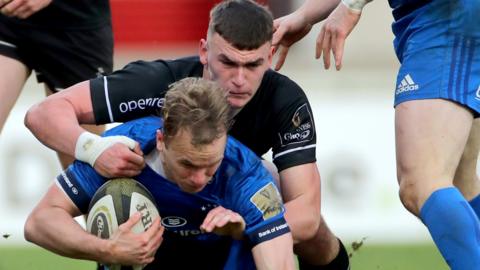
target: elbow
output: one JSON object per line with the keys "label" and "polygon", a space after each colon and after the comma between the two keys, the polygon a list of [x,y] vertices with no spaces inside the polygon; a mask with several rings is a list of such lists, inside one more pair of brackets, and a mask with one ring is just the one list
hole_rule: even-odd
{"label": "elbow", "polygon": [[35,134],[35,130],[37,129],[37,125],[39,125],[41,123],[39,114],[41,113],[40,104],[36,104],[28,110],[25,116],[24,120],[24,124],[29,130]]}
{"label": "elbow", "polygon": [[34,242],[34,237],[36,233],[35,232],[36,230],[34,213],[31,213],[27,219],[24,226],[24,238],[29,242]]}

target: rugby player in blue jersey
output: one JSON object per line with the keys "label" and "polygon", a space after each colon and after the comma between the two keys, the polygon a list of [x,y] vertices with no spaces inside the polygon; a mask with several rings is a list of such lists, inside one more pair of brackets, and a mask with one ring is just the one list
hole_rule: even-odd
{"label": "rugby player in blue jersey", "polygon": [[[473,124],[480,112],[480,18],[480,3],[476,0],[389,0],[395,21],[392,26],[395,51],[401,64],[395,90],[395,116],[397,167],[401,201],[408,210],[420,218],[427,227],[435,243],[451,269],[480,269],[480,227],[478,218],[480,213],[480,187],[476,173],[476,167],[479,150],[479,123]],[[323,53],[324,64],[327,69],[330,65],[330,52],[334,56],[336,68],[340,70],[345,39],[359,20],[362,9],[370,0],[343,0],[325,22],[317,40],[317,58]],[[289,46],[308,33],[312,25],[324,17],[328,8],[323,1],[309,0],[295,12],[276,21],[277,32],[273,42],[281,47],[281,59],[277,68],[282,64]]]}
{"label": "rugby player in blue jersey", "polygon": [[[261,160],[250,150],[231,137],[226,137],[231,117],[230,109],[223,91],[215,83],[199,78],[186,78],[172,85],[166,96],[161,118],[153,116],[132,121],[116,127],[106,132],[105,136],[127,136],[137,141],[146,156],[146,166],[135,179],[147,187],[155,198],[165,231],[158,220],[143,234],[135,235],[128,230],[140,218],[132,216],[110,239],[105,240],[89,234],[73,221],[73,217],[85,213],[96,190],[104,183],[105,179],[86,163],[77,161],[59,176],[45,196],[30,215],[25,226],[26,239],[62,255],[77,258],[88,259],[110,264],[148,264],[145,269],[256,269],[294,269],[293,242],[289,228],[284,218],[284,208],[273,178],[263,166]],[[172,224],[167,221],[173,217],[186,222]],[[76,187],[76,192],[72,191],[71,185]]]}

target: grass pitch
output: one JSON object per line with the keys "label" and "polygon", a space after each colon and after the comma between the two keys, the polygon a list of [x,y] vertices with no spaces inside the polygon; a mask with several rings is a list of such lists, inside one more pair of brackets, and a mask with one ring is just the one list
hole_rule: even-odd
{"label": "grass pitch", "polygon": [[[380,245],[366,244],[354,252],[351,261],[351,270],[447,270],[449,269],[436,248],[432,245]],[[40,248],[31,246],[27,247],[0,247],[0,270],[20,269],[31,270],[92,270],[96,269],[95,263],[88,261],[76,260],[62,257]],[[352,248],[348,247],[350,253]]]}

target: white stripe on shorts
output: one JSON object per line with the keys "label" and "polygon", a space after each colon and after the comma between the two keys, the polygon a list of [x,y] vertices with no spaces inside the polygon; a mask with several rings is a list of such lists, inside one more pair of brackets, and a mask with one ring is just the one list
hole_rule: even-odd
{"label": "white stripe on shorts", "polygon": [[0,45],[4,45],[10,47],[17,48],[17,46],[13,44],[3,41],[0,40]]}

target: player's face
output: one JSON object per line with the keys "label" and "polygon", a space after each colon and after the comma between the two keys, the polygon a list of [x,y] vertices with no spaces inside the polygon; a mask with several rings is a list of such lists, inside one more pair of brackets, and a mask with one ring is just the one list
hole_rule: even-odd
{"label": "player's face", "polygon": [[236,48],[229,43],[218,34],[214,33],[213,35],[209,36],[208,41],[202,39],[200,46],[200,59],[204,67],[204,72],[203,77],[215,81],[227,91],[228,102],[235,109],[240,109],[246,105],[249,100],[253,97],[259,87],[265,72],[268,70],[271,65],[273,49],[269,41],[257,49],[251,50],[240,50]]}
{"label": "player's face", "polygon": [[192,137],[190,131],[181,130],[176,136],[170,139],[166,146],[162,136],[159,138],[157,133],[157,147],[160,151],[165,175],[168,179],[174,182],[185,192],[194,193],[201,191],[208,183],[212,178],[222,161],[226,143],[226,134],[219,138],[214,140],[211,144],[205,145],[195,146],[191,144]]}

